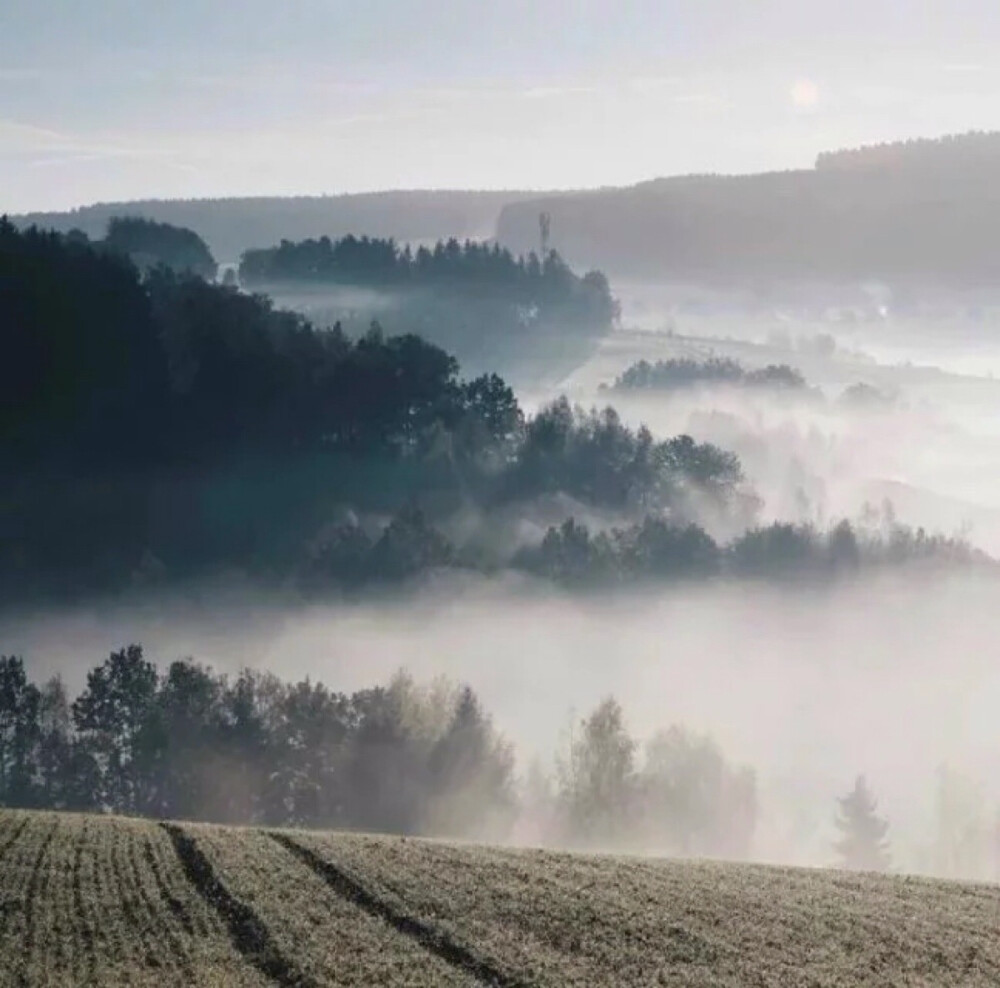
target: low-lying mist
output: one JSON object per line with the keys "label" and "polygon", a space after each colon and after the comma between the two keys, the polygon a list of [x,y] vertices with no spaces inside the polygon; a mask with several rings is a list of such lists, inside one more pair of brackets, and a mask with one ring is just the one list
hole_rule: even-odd
{"label": "low-lying mist", "polygon": [[[855,519],[887,512],[907,524],[965,538],[978,547],[995,555],[1000,549],[1000,385],[990,376],[951,373],[931,364],[879,362],[856,351],[859,334],[833,325],[823,336],[776,336],[763,324],[756,340],[719,335],[692,336],[675,333],[625,332],[608,337],[598,355],[562,383],[569,397],[584,406],[612,404],[629,426],[648,425],[655,435],[686,434],[737,453],[750,486],[761,499],[760,521],[798,521],[824,525],[840,517]],[[698,360],[717,358],[737,360],[749,370],[782,363],[802,373],[807,386],[799,390],[711,386],[632,390],[607,387],[635,361],[679,358]],[[740,322],[719,318],[710,324],[718,334]],[[705,318],[693,321],[700,333],[709,331]],[[924,353],[916,340],[911,353]]]}
{"label": "low-lying mist", "polygon": [[[551,771],[571,727],[611,693],[622,703],[629,731],[640,741],[675,723],[714,736],[730,762],[756,770],[759,809],[752,858],[808,865],[831,865],[835,798],[848,791],[857,774],[865,774],[889,823],[894,867],[904,870],[934,870],[937,772],[944,764],[979,788],[979,824],[992,834],[1000,788],[995,780],[1000,744],[995,728],[1000,682],[992,651],[1000,633],[994,577],[902,571],[847,580],[810,590],[753,583],[713,583],[602,595],[565,595],[528,579],[442,579],[389,602],[333,606],[268,603],[233,589],[89,608],[8,618],[2,630],[3,649],[23,654],[33,679],[60,672],[75,689],[88,665],[128,641],[142,641],[150,657],[163,664],[190,654],[224,672],[252,666],[291,679],[310,676],[337,690],[351,691],[387,681],[401,667],[423,682],[443,674],[472,686],[516,750],[522,776],[536,758]],[[988,855],[965,867],[970,877],[994,878],[995,863]]]}

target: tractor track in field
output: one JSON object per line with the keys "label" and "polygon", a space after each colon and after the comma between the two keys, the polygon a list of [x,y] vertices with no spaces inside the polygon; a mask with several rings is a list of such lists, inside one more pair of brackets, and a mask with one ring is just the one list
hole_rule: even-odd
{"label": "tractor track in field", "polygon": [[28,825],[28,818],[24,817],[18,824],[13,827],[13,832],[0,843],[0,860],[2,860],[5,856],[16,843]]}
{"label": "tractor track in field", "polygon": [[97,969],[97,945],[98,939],[95,931],[98,924],[94,918],[84,890],[83,867],[84,855],[90,850],[88,825],[84,824],[81,828],[74,849],[71,876],[71,890],[72,910],[77,929],[76,935],[77,941],[82,947],[79,963],[81,980],[88,984],[94,983]]}
{"label": "tractor track in field", "polygon": [[[127,873],[134,882],[147,931],[157,930],[166,951],[163,963],[168,970],[172,967],[179,968],[184,974],[184,980],[188,983],[194,983],[194,970],[190,963],[189,955],[175,925],[162,916],[160,891],[155,882],[151,885],[144,880],[143,867],[141,856],[139,835],[135,834],[127,845]],[[145,846],[149,839],[147,834],[141,846]]]}
{"label": "tractor track in field", "polygon": [[303,973],[292,960],[283,954],[272,937],[266,925],[251,907],[236,897],[227,889],[194,839],[176,824],[164,822],[160,825],[170,838],[184,873],[193,888],[218,914],[226,925],[232,945],[245,959],[281,988],[314,988],[314,982]]}
{"label": "tractor track in field", "polygon": [[[11,828],[12,832],[0,842],[0,863],[13,848],[28,826],[28,818],[24,817],[15,825]],[[5,929],[9,920],[21,907],[21,900],[17,898],[10,898],[4,894],[0,894],[0,931]]]}
{"label": "tractor track in field", "polygon": [[147,834],[144,841],[144,857],[160,897],[176,920],[188,936],[195,936],[196,932],[194,924],[184,903],[173,894],[164,878],[162,865],[155,852],[152,840]]}
{"label": "tractor track in field", "polygon": [[416,941],[420,946],[453,967],[469,975],[490,988],[531,988],[531,984],[507,973],[419,919],[402,911],[364,886],[361,882],[339,867],[283,833],[271,831],[268,835],[306,865],[340,896],[366,912],[384,921],[398,932]]}

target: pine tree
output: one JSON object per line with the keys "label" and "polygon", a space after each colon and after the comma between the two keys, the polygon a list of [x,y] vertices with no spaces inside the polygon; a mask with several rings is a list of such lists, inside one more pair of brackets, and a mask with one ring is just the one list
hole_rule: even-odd
{"label": "pine tree", "polygon": [[849,870],[886,872],[890,863],[890,858],[887,839],[888,823],[876,814],[877,801],[868,788],[864,775],[858,775],[852,792],[838,799],[839,811],[835,823],[842,837],[833,844],[840,858],[839,865]]}

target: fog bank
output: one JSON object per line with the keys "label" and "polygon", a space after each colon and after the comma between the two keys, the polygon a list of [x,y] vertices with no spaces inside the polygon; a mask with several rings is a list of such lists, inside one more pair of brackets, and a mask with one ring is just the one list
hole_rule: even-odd
{"label": "fog bank", "polygon": [[548,762],[563,743],[570,716],[581,717],[611,692],[623,703],[630,731],[641,740],[673,722],[713,734],[731,759],[757,769],[761,804],[754,856],[796,863],[829,864],[834,798],[848,789],[856,774],[865,772],[890,821],[896,866],[920,869],[933,829],[934,772],[943,763],[984,784],[990,806],[1000,795],[993,770],[1000,756],[994,717],[1000,703],[1000,674],[991,653],[1000,633],[1000,612],[992,606],[998,587],[991,577],[893,574],[806,591],[776,586],[707,584],[656,592],[572,597],[522,581],[446,581],[394,602],[333,607],[266,604],[257,599],[213,596],[210,604],[176,596],[134,607],[124,604],[6,620],[0,631],[5,650],[24,654],[34,678],[60,671],[75,686],[85,667],[127,641],[143,641],[151,658],[163,663],[189,654],[224,671],[251,665],[290,678],[310,676],[346,692],[385,681],[401,666],[425,681],[441,674],[472,684],[494,715],[497,725],[517,746],[522,766],[534,755]]}

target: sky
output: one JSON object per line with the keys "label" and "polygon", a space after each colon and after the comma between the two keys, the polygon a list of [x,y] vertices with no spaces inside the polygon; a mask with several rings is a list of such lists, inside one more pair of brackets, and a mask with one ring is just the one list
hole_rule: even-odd
{"label": "sky", "polygon": [[626,184],[668,174],[809,167],[821,150],[886,140],[1000,126],[1000,5],[994,0],[442,0],[169,0],[0,0],[0,212],[66,208],[98,201],[236,195],[324,194],[391,188],[578,188]]}

